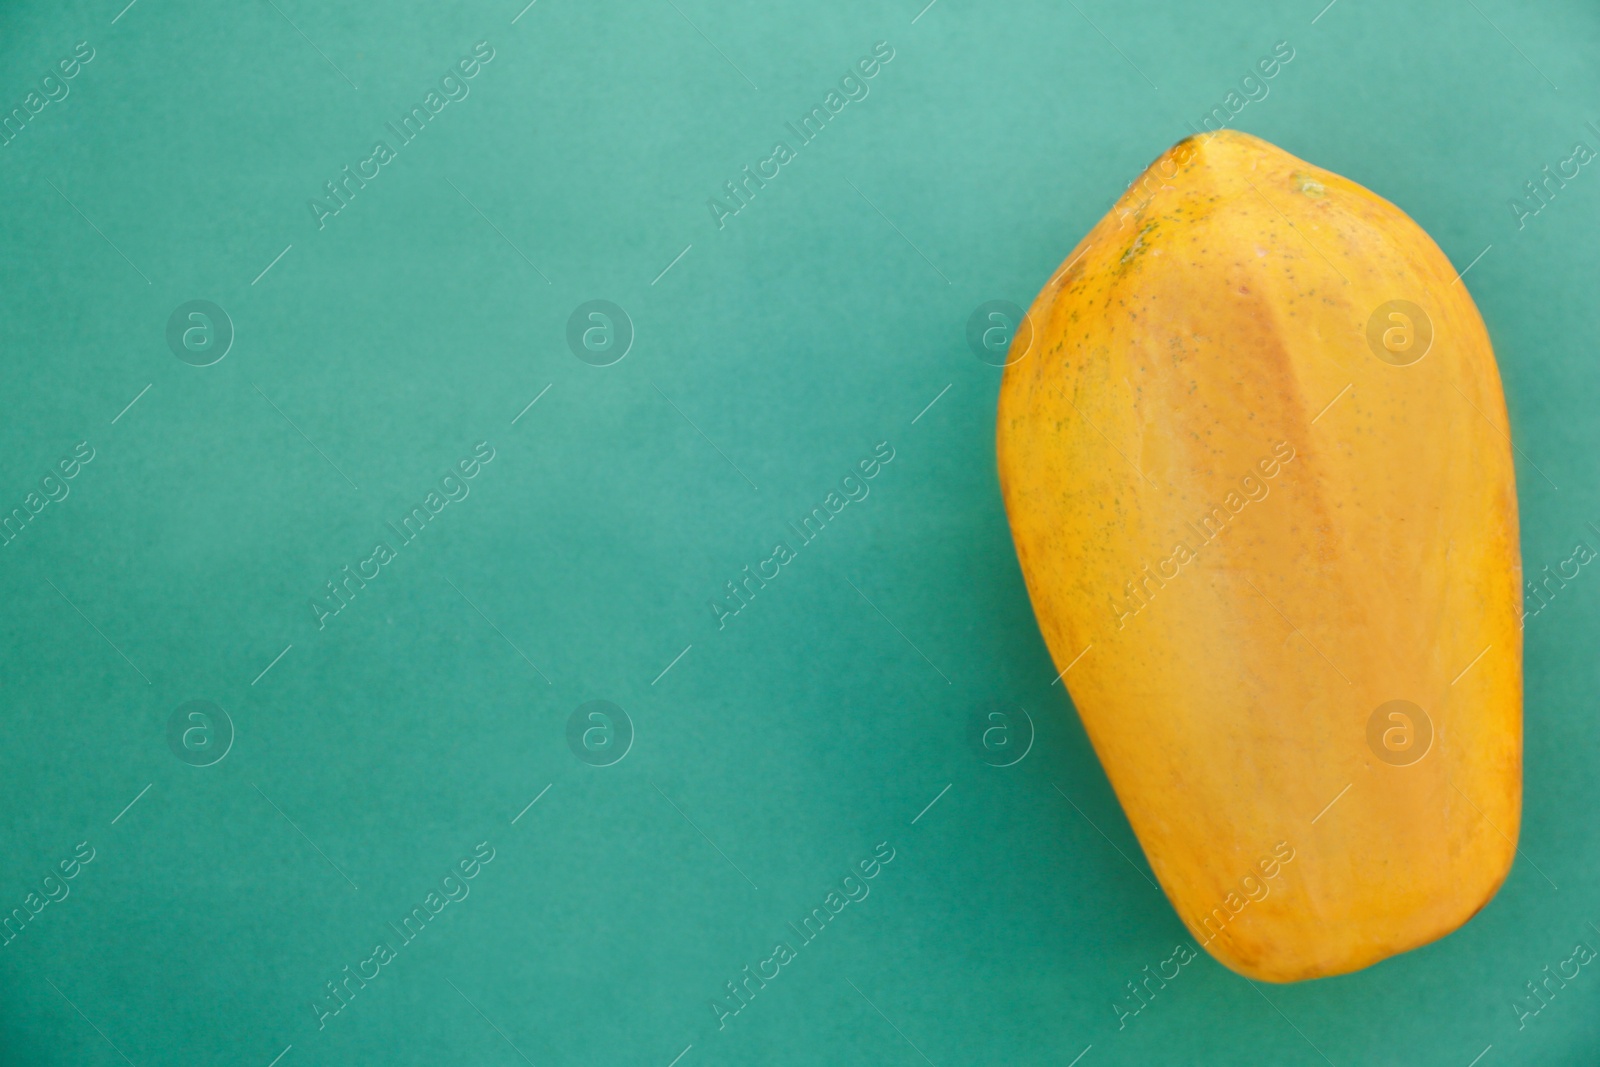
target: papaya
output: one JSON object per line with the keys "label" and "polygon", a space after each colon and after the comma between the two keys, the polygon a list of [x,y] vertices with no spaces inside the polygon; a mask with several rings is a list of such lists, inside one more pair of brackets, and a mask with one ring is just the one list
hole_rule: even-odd
{"label": "papaya", "polygon": [[1182,922],[1215,959],[1248,978],[1283,983],[1349,972],[1443,937],[1470,919],[1496,892],[1512,864],[1521,810],[1522,583],[1512,442],[1499,374],[1485,326],[1456,268],[1417,223],[1379,195],[1245,133],[1191,136],[1162,154],[1083,240],[1039,293],[1011,342],[997,408],[997,471],[1021,572],[1044,640],[1147,861]]}

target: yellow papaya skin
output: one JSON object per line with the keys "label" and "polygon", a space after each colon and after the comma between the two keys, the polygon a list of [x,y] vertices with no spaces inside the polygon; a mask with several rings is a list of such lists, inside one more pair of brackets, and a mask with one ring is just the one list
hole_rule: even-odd
{"label": "yellow papaya skin", "polygon": [[1225,965],[1252,979],[1286,982],[1350,972],[1449,934],[1486,904],[1511,869],[1521,805],[1522,584],[1511,438],[1499,374],[1482,318],[1446,256],[1415,222],[1380,196],[1249,135],[1230,132],[1187,139],[1163,154],[1075,250],[1037,298],[1009,353],[996,418],[999,478],[1019,560],[1042,635],[1162,889],[1196,940]]}

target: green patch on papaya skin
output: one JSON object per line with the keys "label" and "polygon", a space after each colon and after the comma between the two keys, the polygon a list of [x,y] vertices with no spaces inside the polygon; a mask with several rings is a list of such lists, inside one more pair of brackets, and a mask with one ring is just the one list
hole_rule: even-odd
{"label": "green patch on papaya skin", "polygon": [[1121,257],[1119,263],[1126,264],[1145,249],[1144,238],[1158,225],[1154,220],[1145,224],[1137,233]]}

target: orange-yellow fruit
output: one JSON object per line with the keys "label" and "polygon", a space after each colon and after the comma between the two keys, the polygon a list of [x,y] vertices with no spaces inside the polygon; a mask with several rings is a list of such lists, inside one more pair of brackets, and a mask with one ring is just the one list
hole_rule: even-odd
{"label": "orange-yellow fruit", "polygon": [[1038,297],[1013,344],[1001,391],[997,426],[999,475],[1021,568],[1047,644],[1154,873],[1192,935],[1224,964],[1252,978],[1283,982],[1347,972],[1447,935],[1485,905],[1509,871],[1519,824],[1521,780],[1521,574],[1513,461],[1503,392],[1483,321],[1453,266],[1418,224],[1380,196],[1251,136],[1228,132],[1186,139],[1165,153],[1088,235]]}

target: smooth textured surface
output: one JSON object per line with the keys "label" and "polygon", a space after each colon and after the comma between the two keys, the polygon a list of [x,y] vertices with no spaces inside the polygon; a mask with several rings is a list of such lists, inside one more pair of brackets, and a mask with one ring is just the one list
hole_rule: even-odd
{"label": "smooth textured surface", "polygon": [[[3,907],[16,909],[85,840],[95,856],[0,954],[0,1059],[30,1065],[485,1063],[650,1064],[1021,1063],[1221,1063],[1445,1064],[1584,1063],[1600,1045],[1600,978],[1587,965],[1519,1030],[1512,998],[1600,935],[1595,699],[1600,580],[1584,565],[1527,625],[1526,803],[1517,864],[1489,908],[1452,937],[1348,977],[1257,990],[1202,954],[1179,964],[1187,933],[1158,889],[1059,684],[1028,604],[999,498],[992,441],[999,373],[966,345],[967,319],[987,300],[1026,301],[1136,175],[1286,39],[1297,52],[1236,124],[1385,194],[1439,241],[1473,289],[1506,378],[1529,577],[1600,544],[1594,344],[1599,179],[1587,166],[1520,228],[1507,200],[1594,135],[1600,29],[1592,6],[1297,4],[887,4],[571,3],[447,4],[407,12],[342,2],[6,4],[0,19],[6,109],[84,40],[96,55],[0,154],[5,194],[0,499],[14,508],[83,440],[95,457],[0,555]],[[482,40],[496,57],[320,231],[308,204]],[[321,631],[309,605],[483,441],[496,458]],[[879,40],[895,58],[720,231],[705,201],[762,160]],[[708,604],[886,440],[895,458],[720,631]],[[413,909],[486,840],[495,858],[324,1028],[310,1005]],[[614,701],[636,726],[631,752],[610,768],[580,763],[566,742],[569,717],[590,700]],[[625,307],[637,330],[626,359],[600,369],[568,350],[568,317],[596,298]],[[167,347],[168,317],[191,299],[224,307],[237,332],[225,359],[195,368]],[[174,757],[167,722],[190,699],[226,708],[238,733],[221,762],[197,768]],[[972,713],[994,699],[1029,709],[1038,737],[1014,767],[987,765],[971,744]],[[796,954],[721,1031],[709,1002],[782,939]],[[895,855],[811,944],[792,932],[883,841]],[[1180,974],[1119,1031],[1116,1004],[1145,967]]]}
{"label": "smooth textured surface", "polygon": [[1044,636],[1156,876],[1199,945],[1244,976],[1282,983],[1349,972],[1451,933],[1486,904],[1511,868],[1521,806],[1522,594],[1512,447],[1497,367],[1481,317],[1447,257],[1412,220],[1373,192],[1249,135],[1230,131],[1188,138],[1163,154],[1073,252],[1031,307],[1032,324],[1011,347],[997,418],[997,467],[1020,562]]}

